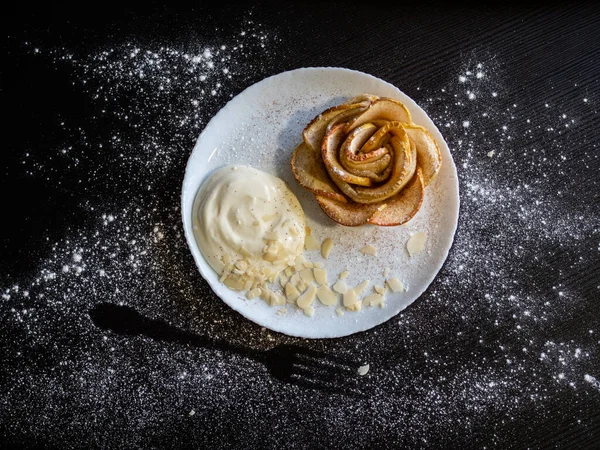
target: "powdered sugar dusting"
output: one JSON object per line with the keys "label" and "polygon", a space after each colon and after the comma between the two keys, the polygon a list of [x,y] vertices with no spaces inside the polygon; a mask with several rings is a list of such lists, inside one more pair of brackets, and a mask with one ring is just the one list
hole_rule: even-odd
{"label": "powdered sugar dusting", "polygon": [[[210,435],[216,447],[224,444],[223,424],[248,423],[243,442],[249,447],[293,441],[331,446],[359,437],[376,443],[401,441],[417,446],[454,442],[484,429],[492,444],[504,442],[488,426],[510,427],[524,411],[534,409],[544,416],[546,406],[558,392],[575,403],[598,401],[598,328],[587,312],[600,287],[583,291],[581,273],[598,277],[598,264],[581,247],[599,250],[599,211],[580,199],[581,184],[569,176],[574,164],[582,170],[586,191],[598,191],[598,142],[589,142],[579,124],[584,116],[597,115],[598,94],[584,89],[575,100],[536,99],[534,113],[524,114],[516,95],[508,90],[501,60],[490,56],[468,61],[457,70],[448,69],[447,84],[435,92],[418,89],[411,96],[427,111],[447,139],[458,168],[461,193],[461,218],[455,242],[445,266],[420,300],[386,324],[371,331],[335,341],[306,342],[266,331],[233,313],[214,296],[197,272],[182,235],[178,205],[184,165],[198,133],[224,102],[247,85],[247,78],[259,79],[270,74],[267,62],[281,51],[277,39],[256,24],[243,23],[233,32],[235,44],[203,42],[195,50],[127,44],[84,56],[27,43],[32,53],[70,75],[94,108],[93,119],[128,125],[108,132],[63,120],[58,123],[68,138],[61,145],[44,152],[26,149],[20,169],[25,176],[89,178],[77,193],[85,222],[66,229],[64,236],[46,245],[46,257],[32,277],[13,278],[1,288],[0,315],[11,347],[3,351],[8,382],[0,385],[0,418],[8,438],[73,448],[125,440],[135,449],[162,443],[176,444],[179,438],[163,434],[166,427],[199,441]],[[230,347],[234,344],[261,351],[283,343],[296,343],[347,357],[370,364],[358,387],[366,394],[358,398],[312,390],[274,380],[263,365]],[[89,309],[102,302],[130,305],[146,317],[163,319],[172,325],[228,346],[201,348],[105,331],[91,323]],[[569,150],[574,141],[586,147],[581,160],[572,162]],[[585,409],[569,419],[576,428],[590,423]],[[573,322],[586,324],[586,332],[574,332],[564,325]],[[116,194],[111,196],[104,183],[112,183]],[[300,413],[311,434],[297,422]],[[286,433],[273,431],[274,422]]]}
{"label": "powdered sugar dusting", "polygon": [[587,373],[584,377],[584,380],[589,383],[596,389],[599,391],[600,391],[600,382],[594,377],[588,374]]}

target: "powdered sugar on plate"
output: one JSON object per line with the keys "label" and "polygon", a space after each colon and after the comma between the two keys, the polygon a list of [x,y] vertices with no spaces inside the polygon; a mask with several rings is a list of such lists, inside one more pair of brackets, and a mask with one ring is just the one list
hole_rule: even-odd
{"label": "powdered sugar on plate", "polygon": [[[30,149],[23,151],[23,176],[62,177],[48,157],[64,158],[62,169],[71,175],[98,179],[78,193],[86,221],[44,248],[48,255],[33,277],[16,277],[1,288],[0,313],[5,332],[2,369],[9,381],[0,386],[0,417],[6,438],[69,448],[121,442],[135,448],[179,443],[182,437],[200,442],[209,435],[216,446],[238,439],[222,431],[224,425],[248,424],[242,440],[248,446],[273,446],[287,442],[332,446],[369,439],[372,443],[397,442],[417,446],[480,439],[483,433],[489,443],[506,443],[509,429],[531,410],[544,420],[556,395],[572,406],[566,419],[574,427],[587,427],[591,405],[598,405],[598,325],[592,305],[600,287],[582,288],[588,276],[597,278],[600,212],[581,198],[581,189],[598,192],[598,143],[586,140],[587,131],[578,127],[583,117],[597,114],[598,95],[583,88],[575,99],[536,99],[526,115],[508,86],[502,61],[488,56],[448,70],[448,83],[436,91],[400,86],[422,106],[444,134],[457,164],[461,194],[461,218],[453,248],[438,277],[419,301],[391,321],[371,331],[335,341],[304,341],[265,331],[222,305],[197,273],[180,229],[179,192],[184,165],[198,132],[228,97],[271,72],[258,63],[281,52],[277,39],[254,24],[241,24],[225,50],[220,42],[201,43],[196,50],[128,44],[81,57],[65,49],[49,49],[27,44],[31,52],[69,74],[95,109],[95,121],[109,116],[112,123],[128,124],[128,132],[94,132],[66,122],[59,124],[70,139],[45,153]],[[296,343],[370,364],[369,372],[357,385],[366,395],[356,398],[274,381],[262,365],[233,350],[188,347],[177,343],[120,335],[97,328],[89,318],[90,309],[102,302],[128,305],[145,315],[219,342],[261,350],[285,343]],[[108,173],[118,195],[102,198],[102,183]],[[580,161],[570,159],[570,147],[576,142],[585,147]],[[107,160],[97,167],[88,167],[92,153],[101,151]],[[578,181],[569,176],[575,164],[582,170]]]}

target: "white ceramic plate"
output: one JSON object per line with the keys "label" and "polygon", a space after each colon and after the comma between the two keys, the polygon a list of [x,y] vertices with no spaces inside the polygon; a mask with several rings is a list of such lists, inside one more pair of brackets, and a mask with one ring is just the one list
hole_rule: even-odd
{"label": "white ceramic plate", "polygon": [[[435,125],[417,104],[393,85],[365,73],[341,68],[303,68],[282,73],[265,79],[251,86],[227,103],[212,119],[200,135],[187,164],[182,191],[182,215],[186,239],[201,274],[223,301],[247,318],[269,329],[290,335],[311,338],[330,338],[343,336],[369,329],[390,319],[416,300],[433,280],[446,258],[452,243],[458,220],[459,201],[456,169],[447,145]],[[328,236],[334,240],[335,246],[326,262],[329,280],[333,283],[345,268],[350,271],[347,283],[353,286],[368,278],[372,283],[365,293],[370,293],[374,284],[384,285],[384,268],[390,268],[390,276],[397,276],[409,289],[402,293],[387,292],[385,307],[365,307],[359,312],[346,311],[340,318],[333,307],[325,307],[315,300],[315,314],[311,318],[290,304],[286,314],[277,314],[278,308],[269,306],[260,299],[246,300],[242,293],[232,291],[220,283],[217,276],[199,251],[192,229],[192,206],[199,187],[212,171],[229,163],[249,165],[282,178],[298,197],[306,215],[307,223],[320,241]],[[399,99],[409,108],[415,123],[426,127],[438,142],[443,160],[441,172],[426,189],[423,206],[411,221],[400,227],[378,227],[369,225],[353,228],[337,225],[321,211],[313,195],[299,186],[292,174],[290,160],[293,150],[302,140],[301,131],[315,115],[360,93],[368,93]],[[419,231],[427,232],[425,251],[410,258],[406,250],[406,243],[411,235]],[[378,249],[377,257],[363,255],[359,250],[368,243]],[[304,252],[308,260],[323,261],[318,252]]]}

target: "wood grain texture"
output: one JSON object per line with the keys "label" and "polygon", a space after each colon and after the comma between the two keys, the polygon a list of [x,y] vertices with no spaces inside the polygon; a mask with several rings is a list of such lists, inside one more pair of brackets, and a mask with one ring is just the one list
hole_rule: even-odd
{"label": "wood grain texture", "polygon": [[[153,289],[154,276],[142,275],[135,289],[164,306],[157,315],[186,330],[257,349],[290,342],[333,354],[350,354],[372,363],[372,378],[361,379],[368,399],[361,403],[270,379],[263,368],[214,349],[191,355],[168,343],[117,337],[115,346],[135,360],[130,373],[116,375],[105,396],[122,384],[146,393],[147,397],[122,396],[114,402],[114,416],[87,425],[68,389],[55,395],[47,405],[20,385],[24,368],[42,379],[58,372],[76,378],[68,369],[88,358],[106,361],[99,339],[76,320],[87,313],[82,306],[57,311],[56,321],[43,326],[48,335],[44,342],[12,319],[13,298],[0,304],[0,317],[7,326],[0,339],[0,353],[7,355],[0,374],[22,390],[0,385],[0,446],[34,448],[203,448],[500,448],[597,448],[600,441],[600,391],[582,379],[583,372],[600,379],[599,329],[600,269],[598,223],[571,237],[560,219],[600,221],[600,8],[592,2],[536,5],[518,2],[476,5],[269,1],[246,7],[222,2],[201,2],[189,8],[148,4],[142,9],[122,5],[117,9],[18,5],[8,16],[3,83],[7,141],[2,156],[0,187],[8,230],[1,235],[0,290],[38,276],[41,265],[52,255],[52,245],[78,231],[95,229],[88,210],[128,206],[120,188],[144,175],[144,170],[126,162],[116,169],[100,151],[90,151],[89,142],[108,142],[114,133],[138,143],[143,131],[101,113],[104,106],[94,102],[77,83],[82,74],[31,54],[25,42],[48,49],[70,49],[83,56],[127,43],[155,48],[165,45],[196,53],[203,42],[234,44],[249,17],[273,38],[270,53],[246,64],[253,69],[231,79],[227,94],[234,95],[266,76],[304,66],[338,66],[364,71],[391,82],[421,104],[443,133],[459,165],[463,206],[457,235],[477,239],[487,250],[473,270],[477,280],[465,280],[457,268],[462,260],[456,249],[469,252],[468,243],[460,240],[433,286],[401,316],[371,331],[340,340],[308,342],[265,333],[223,306],[199,278],[185,246],[175,246],[161,256],[164,289]],[[524,346],[542,352],[547,342],[580,347],[592,356],[581,364],[574,388],[552,378],[571,366],[560,366],[558,349],[550,357],[557,361],[529,365],[531,372],[506,376],[505,395],[495,404],[469,388],[466,373],[485,381],[486,368],[508,374],[506,358],[521,359]],[[178,150],[153,194],[157,200],[156,220],[169,229],[179,230],[179,215],[173,214],[187,155],[199,130],[168,127],[158,106],[145,110],[167,146]],[[473,167],[494,167],[480,173],[499,183],[498,192],[523,199],[512,212],[494,208],[480,230],[470,223],[482,204],[470,203]],[[215,393],[178,386],[174,374],[182,367],[197,367],[227,367],[230,383],[223,383],[219,395],[231,401],[224,406]],[[530,321],[518,321],[525,308],[504,296],[491,301],[485,297],[492,282],[522,288],[541,314]],[[481,61],[490,72],[478,107],[472,107],[457,77]],[[552,223],[520,219],[518,206],[530,207],[539,198]],[[174,280],[176,271],[190,275],[189,292],[209,312],[202,318]],[[55,155],[65,142],[83,151],[75,169]],[[132,416],[142,402],[165,413],[146,425]],[[224,95],[199,106],[208,119],[229,100]],[[116,114],[134,105],[138,94],[133,88],[117,100]],[[39,169],[34,177],[23,173],[25,154],[36,152]],[[471,120],[477,148],[466,148],[462,120]],[[206,410],[196,422],[187,416],[189,397]],[[497,282],[485,267],[501,257],[505,263]],[[62,352],[76,359],[58,367],[54,354]],[[27,417],[29,403],[51,418]],[[96,302],[109,295],[107,289],[87,293]],[[570,308],[558,296],[561,291],[577,305]],[[176,354],[172,367],[161,363],[170,354]],[[561,114],[575,121],[568,129]],[[73,133],[57,125],[67,121]],[[145,195],[141,186],[132,196]]]}

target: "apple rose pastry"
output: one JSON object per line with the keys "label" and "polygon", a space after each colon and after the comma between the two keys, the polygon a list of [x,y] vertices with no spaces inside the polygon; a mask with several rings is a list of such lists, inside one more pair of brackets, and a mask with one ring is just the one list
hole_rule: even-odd
{"label": "apple rose pastry", "polygon": [[368,223],[384,226],[400,225],[411,219],[422,205],[425,188],[441,169],[441,154],[434,139],[425,128],[413,124],[408,110],[400,101],[364,94],[353,98],[340,105],[327,109],[312,120],[303,131],[303,142],[295,149],[291,163],[294,175],[299,184],[313,193],[323,211],[336,222],[348,226],[356,226]]}

